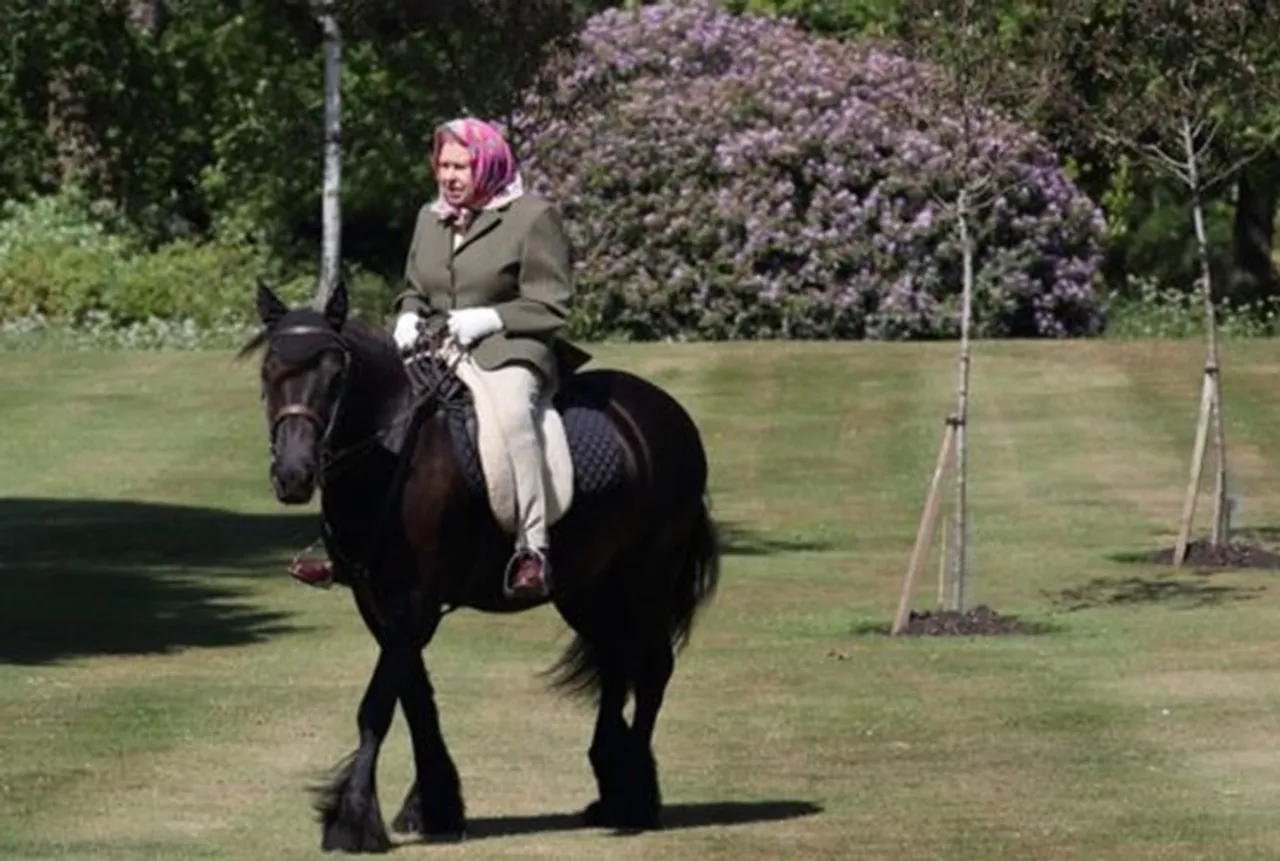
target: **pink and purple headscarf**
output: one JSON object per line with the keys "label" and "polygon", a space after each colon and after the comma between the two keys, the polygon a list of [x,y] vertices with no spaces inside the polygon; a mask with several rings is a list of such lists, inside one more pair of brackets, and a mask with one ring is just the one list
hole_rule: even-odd
{"label": "pink and purple headscarf", "polygon": [[[522,180],[514,154],[502,134],[491,124],[473,117],[463,117],[444,124],[435,131],[432,161],[434,167],[437,163],[441,149],[450,136],[466,146],[472,160],[473,182],[472,196],[466,207],[473,210],[497,208],[521,196],[524,192]],[[455,217],[467,218],[469,214],[449,204],[441,194],[431,206],[432,211],[442,218]]]}

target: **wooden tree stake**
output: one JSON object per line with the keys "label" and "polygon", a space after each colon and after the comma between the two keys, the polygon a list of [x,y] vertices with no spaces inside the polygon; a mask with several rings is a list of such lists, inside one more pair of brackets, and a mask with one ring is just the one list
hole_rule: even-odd
{"label": "wooden tree stake", "polygon": [[941,488],[947,465],[952,456],[958,423],[955,417],[949,417],[946,423],[943,438],[913,548],[901,588],[898,606],[891,630],[892,635],[898,635],[906,623],[909,614],[910,600],[930,543],[935,533],[941,499]]}
{"label": "wooden tree stake", "polygon": [[1202,395],[1200,403],[1192,460],[1178,537],[1174,552],[1173,563],[1174,567],[1180,567],[1185,559],[1201,482],[1211,414],[1214,409],[1214,379],[1215,375],[1210,367],[1206,366],[1202,384]]}
{"label": "wooden tree stake", "polygon": [[950,516],[944,515],[942,527],[940,533],[941,537],[939,551],[938,591],[936,607],[940,610],[944,609],[948,587],[947,574],[949,568],[948,561],[948,536],[952,527]]}

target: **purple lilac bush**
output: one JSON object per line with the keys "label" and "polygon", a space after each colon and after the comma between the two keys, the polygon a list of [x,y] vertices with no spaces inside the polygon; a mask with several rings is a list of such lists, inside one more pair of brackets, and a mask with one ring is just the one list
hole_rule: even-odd
{"label": "purple lilac bush", "polygon": [[[636,338],[926,338],[955,335],[962,260],[946,204],[956,190],[950,140],[959,124],[931,99],[928,70],[884,51],[814,37],[778,20],[725,13],[708,0],[685,0],[601,13],[586,24],[578,53],[550,91],[532,97],[514,123],[528,181],[563,208],[576,247],[579,288],[576,334]],[[1002,191],[979,221],[974,333],[984,336],[1069,336],[1097,331],[1102,309],[1091,288],[1104,227],[1099,210],[1064,176],[1055,158],[1030,133],[994,119],[983,119],[978,157]]]}

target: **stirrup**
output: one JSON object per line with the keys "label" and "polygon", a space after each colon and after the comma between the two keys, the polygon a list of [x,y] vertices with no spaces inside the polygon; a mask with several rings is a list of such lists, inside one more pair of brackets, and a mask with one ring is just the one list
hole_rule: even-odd
{"label": "stirrup", "polygon": [[[528,596],[547,597],[552,590],[551,565],[546,553],[530,547],[518,548],[509,561],[504,572],[503,583],[503,593],[506,598],[511,599]],[[522,563],[531,557],[540,564],[541,574],[541,587],[536,589],[524,588],[517,588],[513,582],[513,576],[518,570]]]}

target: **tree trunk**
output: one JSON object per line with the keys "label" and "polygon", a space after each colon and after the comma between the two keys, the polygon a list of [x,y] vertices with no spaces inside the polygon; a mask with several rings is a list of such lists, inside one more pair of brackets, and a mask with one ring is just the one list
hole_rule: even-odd
{"label": "tree trunk", "polygon": [[955,420],[956,434],[956,505],[952,522],[954,533],[952,542],[953,566],[948,610],[964,612],[968,595],[967,537],[968,533],[967,484],[968,429],[967,424],[971,355],[970,328],[974,274],[974,244],[969,225],[968,189],[961,188],[957,202],[958,230],[962,249],[963,267],[960,349]]}
{"label": "tree trunk", "polygon": [[322,238],[321,267],[317,299],[322,307],[338,283],[341,255],[341,209],[340,198],[341,176],[341,96],[340,89],[342,36],[337,20],[330,5],[326,4],[318,11],[324,39],[324,170],[322,200]]}
{"label": "tree trunk", "polygon": [[1204,373],[1211,378],[1214,394],[1211,424],[1216,463],[1212,545],[1218,548],[1229,536],[1229,519],[1224,408],[1221,380],[1221,370],[1209,251],[1196,149],[1190,122],[1184,120],[1183,127],[1184,152],[1193,206],[1193,218],[1201,276],[1201,284],[1204,307],[1207,349]]}

